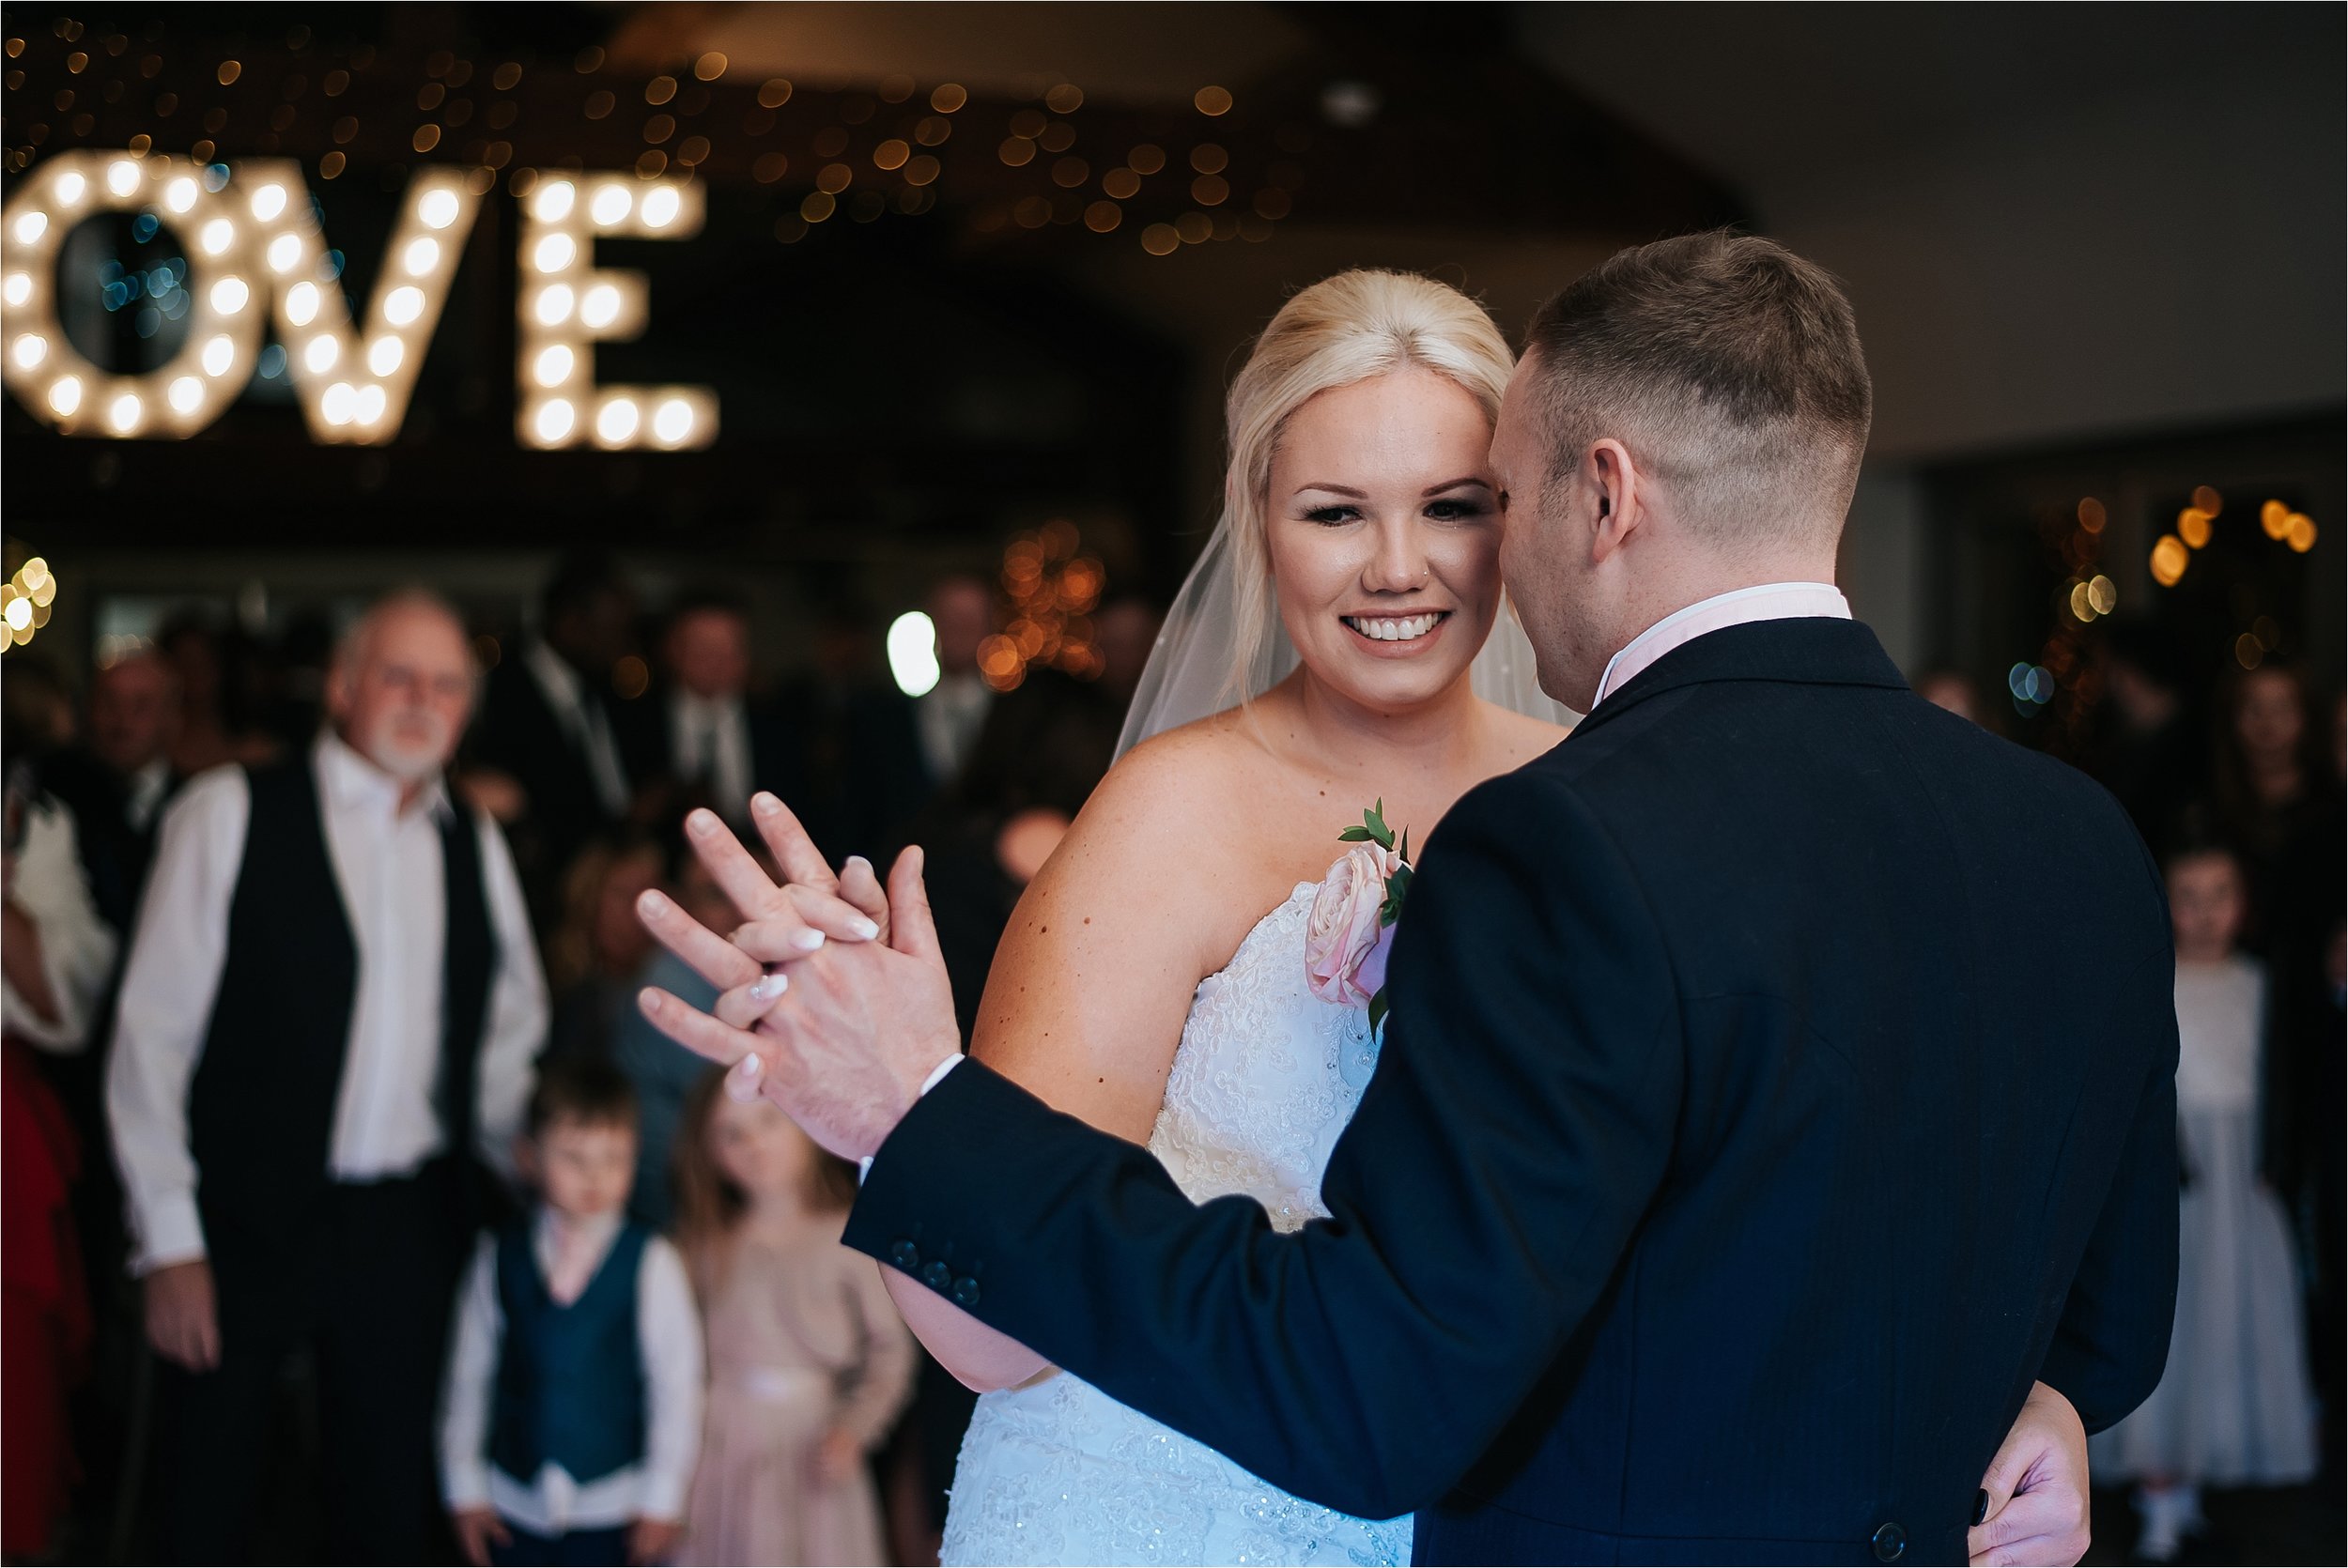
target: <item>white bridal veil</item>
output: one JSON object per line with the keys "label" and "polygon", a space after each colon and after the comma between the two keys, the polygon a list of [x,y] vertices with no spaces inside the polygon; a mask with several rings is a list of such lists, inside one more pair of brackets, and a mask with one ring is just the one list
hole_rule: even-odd
{"label": "white bridal veil", "polygon": [[[1262,621],[1251,667],[1234,678],[1232,660],[1240,639],[1238,564],[1228,515],[1219,523],[1177,595],[1141,678],[1118,742],[1119,757],[1146,739],[1259,696],[1294,669],[1299,661],[1281,623],[1273,594],[1263,594]],[[1571,724],[1577,715],[1541,692],[1537,680],[1534,650],[1512,607],[1504,600],[1491,635],[1472,665],[1471,683],[1477,695],[1499,705],[1563,726]]]}

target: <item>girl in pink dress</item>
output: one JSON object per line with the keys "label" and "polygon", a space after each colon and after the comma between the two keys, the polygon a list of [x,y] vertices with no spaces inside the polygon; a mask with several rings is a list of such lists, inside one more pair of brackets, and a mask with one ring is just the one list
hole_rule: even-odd
{"label": "girl in pink dress", "polygon": [[886,1560],[875,1491],[866,1462],[908,1396],[914,1364],[911,1340],[872,1262],[839,1243],[855,1187],[853,1169],[819,1149],[770,1101],[737,1102],[719,1093],[723,1074],[713,1071],[692,1090],[680,1120],[674,1152],[678,1235],[702,1302],[710,1381],[703,1445],[688,1508],[681,1562],[710,1564],[878,1564]]}

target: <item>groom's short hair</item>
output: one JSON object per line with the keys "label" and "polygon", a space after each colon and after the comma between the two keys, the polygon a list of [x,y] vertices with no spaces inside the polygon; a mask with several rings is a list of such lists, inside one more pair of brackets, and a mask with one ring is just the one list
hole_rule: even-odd
{"label": "groom's short hair", "polygon": [[1595,440],[1614,437],[1661,481],[1689,525],[1727,546],[1812,542],[1820,530],[1838,535],[1855,484],[1871,422],[1872,390],[1850,304],[1828,272],[1766,238],[1716,230],[1625,249],[1567,287],[1539,309],[1528,330],[1526,346],[1535,393],[1552,447],[1552,480],[1571,474]]}

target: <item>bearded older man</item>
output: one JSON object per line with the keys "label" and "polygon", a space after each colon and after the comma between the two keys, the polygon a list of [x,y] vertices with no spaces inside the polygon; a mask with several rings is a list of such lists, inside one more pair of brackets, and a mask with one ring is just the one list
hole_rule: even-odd
{"label": "bearded older man", "polygon": [[328,1550],[336,1561],[427,1561],[435,1513],[430,1424],[454,1285],[475,1220],[472,1152],[502,1161],[517,1129],[547,1018],[546,992],[511,856],[495,824],[453,802],[441,778],[471,710],[476,679],[462,624],[442,602],[411,592],[380,601],[357,623],[337,653],[327,693],[333,726],[303,753],[272,765],[220,767],[193,780],[167,812],[125,977],[107,1089],[151,1345],[163,1362],[162,1551],[174,1561],[246,1561],[267,1466],[272,1391],[290,1354],[313,1351],[322,1428]]}

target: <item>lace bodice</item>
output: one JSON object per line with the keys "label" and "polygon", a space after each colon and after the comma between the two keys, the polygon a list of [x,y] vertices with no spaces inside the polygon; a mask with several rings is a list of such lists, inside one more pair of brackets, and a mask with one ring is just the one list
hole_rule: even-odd
{"label": "lace bodice", "polygon": [[[1411,1556],[1411,1519],[1367,1522],[1298,1499],[1262,1483],[1222,1455],[1126,1407],[1075,1377],[1062,1373],[1027,1388],[981,1397],[958,1465],[944,1544],[945,1563],[1406,1563]],[[1329,1156],[1375,1065],[1377,1043],[1363,1009],[1321,1003],[1305,987],[1305,930],[1317,884],[1305,883],[1250,930],[1226,967],[1197,987],[1148,1146],[1193,1201],[1243,1193],[1261,1203],[1275,1227],[1289,1231],[1323,1213],[1319,1185]]]}

